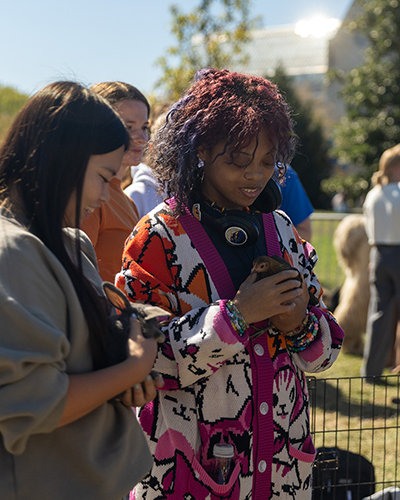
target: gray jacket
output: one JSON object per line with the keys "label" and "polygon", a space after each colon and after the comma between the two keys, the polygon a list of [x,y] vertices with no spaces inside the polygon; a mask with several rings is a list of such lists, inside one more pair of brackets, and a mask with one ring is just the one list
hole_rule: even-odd
{"label": "gray jacket", "polygon": [[[68,384],[68,375],[93,371],[88,341],[88,331],[83,312],[71,281],[63,266],[39,239],[1,211],[0,216],[0,475],[0,499],[5,500],[18,500],[28,498],[32,500],[56,499],[61,500],[120,500],[150,468],[152,460],[141,429],[132,410],[120,404],[105,403],[89,414],[61,428],[56,427],[65,407]],[[85,234],[81,233],[84,272],[90,280],[100,286],[101,280],[94,265],[95,259],[93,248]],[[66,338],[68,321],[70,325],[70,339]]]}

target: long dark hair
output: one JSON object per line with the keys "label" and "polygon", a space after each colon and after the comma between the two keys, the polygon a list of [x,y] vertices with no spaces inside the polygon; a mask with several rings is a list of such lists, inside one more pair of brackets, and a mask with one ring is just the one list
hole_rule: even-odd
{"label": "long dark hair", "polygon": [[233,154],[238,151],[264,128],[277,144],[276,162],[281,175],[285,174],[286,166],[294,155],[297,138],[293,132],[293,124],[288,106],[276,86],[264,78],[222,70],[206,69],[197,73],[195,83],[191,86],[179,101],[173,105],[167,116],[165,124],[158,131],[149,148],[152,168],[160,182],[166,187],[167,195],[174,196],[177,202],[175,212],[182,213],[184,206],[194,201],[200,190],[202,170],[198,168],[198,148],[203,145],[211,149],[221,140],[226,140],[229,148]]}
{"label": "long dark hair", "polygon": [[122,121],[107,102],[95,93],[75,82],[56,82],[45,87],[31,98],[16,117],[0,150],[0,202],[10,210],[50,249],[63,265],[71,279],[79,299],[88,324],[93,360],[95,369],[105,366],[106,332],[106,309],[93,287],[83,275],[79,237],[75,237],[76,263],[65,248],[62,226],[67,205],[72,195],[76,192],[76,216],[75,227],[79,226],[79,218],[84,177],[90,156],[107,153],[129,144],[129,135]]}

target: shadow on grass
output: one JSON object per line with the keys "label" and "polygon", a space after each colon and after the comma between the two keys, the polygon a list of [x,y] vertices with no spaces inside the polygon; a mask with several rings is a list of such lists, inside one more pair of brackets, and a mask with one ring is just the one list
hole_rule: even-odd
{"label": "shadow on grass", "polygon": [[393,400],[400,397],[400,376],[390,376],[388,377],[382,377],[376,384],[367,384],[364,378],[358,377],[354,378],[322,379],[318,379],[314,377],[308,377],[307,380],[310,398],[310,405],[312,410],[320,409],[327,413],[336,413],[350,418],[367,419],[374,419],[378,418],[389,419],[400,415],[400,405],[393,402]]}

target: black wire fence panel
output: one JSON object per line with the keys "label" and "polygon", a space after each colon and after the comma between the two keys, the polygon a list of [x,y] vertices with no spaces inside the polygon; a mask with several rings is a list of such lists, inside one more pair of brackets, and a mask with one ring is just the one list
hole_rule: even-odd
{"label": "black wire fence panel", "polygon": [[310,401],[311,432],[318,452],[313,467],[313,500],[361,500],[383,490],[395,492],[389,498],[400,500],[400,379],[399,375],[376,378],[372,383],[361,377],[323,379],[312,377],[308,378]]}

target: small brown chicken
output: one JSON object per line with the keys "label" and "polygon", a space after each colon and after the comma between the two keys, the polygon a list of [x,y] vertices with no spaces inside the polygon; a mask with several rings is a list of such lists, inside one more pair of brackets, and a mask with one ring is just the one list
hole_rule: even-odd
{"label": "small brown chicken", "polygon": [[297,279],[301,282],[302,281],[301,276],[298,270],[292,267],[284,258],[275,255],[271,257],[267,256],[260,256],[256,258],[253,262],[253,267],[250,273],[256,273],[257,277],[256,282],[263,278],[276,274],[284,270],[288,270],[293,269],[298,272],[298,277],[293,279]]}
{"label": "small brown chicken", "polygon": [[[253,262],[253,266],[251,272],[257,274],[256,282],[263,278],[277,274],[282,271],[292,269],[298,271],[298,276],[291,279],[296,279],[302,284],[302,277],[299,271],[295,268],[290,265],[286,260],[279,256],[275,255],[270,257],[268,256],[258,256]],[[309,291],[309,305],[314,306],[318,304],[318,301],[314,295]]]}

